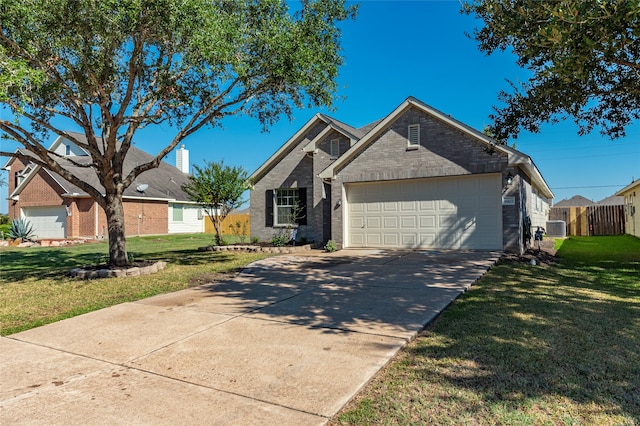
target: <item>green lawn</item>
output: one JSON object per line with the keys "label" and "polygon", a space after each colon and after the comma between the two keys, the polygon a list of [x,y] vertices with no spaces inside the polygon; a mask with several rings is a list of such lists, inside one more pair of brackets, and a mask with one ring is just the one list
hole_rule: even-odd
{"label": "green lawn", "polygon": [[108,244],[104,242],[83,244],[61,248],[0,248],[0,335],[6,335],[123,302],[136,300],[161,293],[175,291],[199,284],[223,274],[233,273],[248,263],[266,257],[266,254],[227,252],[198,252],[197,247],[211,244],[213,236],[205,234],[127,238],[127,248],[136,260],[164,260],[168,262],[167,268],[155,274],[137,277],[90,280],[69,279],[69,269],[84,265],[96,265],[104,263],[108,257]]}
{"label": "green lawn", "polygon": [[476,425],[515,424],[519,425],[566,424],[640,425],[640,239],[629,236],[612,237],[574,237],[557,243],[560,264],[551,266],[501,261],[392,361],[332,423],[337,424],[471,424]]}

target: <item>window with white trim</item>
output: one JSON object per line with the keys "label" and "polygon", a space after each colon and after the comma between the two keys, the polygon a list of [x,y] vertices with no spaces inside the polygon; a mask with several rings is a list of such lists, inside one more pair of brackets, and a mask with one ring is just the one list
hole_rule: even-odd
{"label": "window with white trim", "polygon": [[413,124],[408,126],[408,148],[417,148],[420,144],[420,125],[418,124]]}
{"label": "window with white trim", "polygon": [[175,222],[183,222],[184,213],[183,209],[183,205],[179,204],[173,204],[172,207],[172,220]]}
{"label": "window with white trim", "polygon": [[295,223],[293,216],[294,216],[294,210],[299,202],[299,190],[296,188],[289,188],[285,189],[278,189],[274,191],[275,225],[290,225]]}
{"label": "window with white trim", "polygon": [[340,155],[340,140],[338,139],[332,139],[330,142],[330,155],[331,159],[337,159]]}

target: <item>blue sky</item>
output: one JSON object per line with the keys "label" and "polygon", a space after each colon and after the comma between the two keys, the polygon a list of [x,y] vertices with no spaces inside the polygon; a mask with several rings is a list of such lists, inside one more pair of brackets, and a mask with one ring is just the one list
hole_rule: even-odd
{"label": "blue sky", "polygon": [[[240,117],[225,118],[220,128],[202,130],[185,140],[192,164],[223,160],[230,165],[241,165],[252,172],[258,167],[317,112],[326,113],[355,127],[359,127],[386,116],[406,98],[412,96],[478,130],[489,124],[488,116],[496,103],[499,90],[508,88],[507,79],[514,81],[525,80],[529,74],[515,65],[515,57],[507,52],[486,56],[478,51],[475,41],[467,37],[479,23],[472,17],[460,14],[458,1],[365,1],[361,3],[357,19],[343,23],[342,46],[346,64],[340,69],[338,97],[334,110],[309,109],[296,111],[291,122],[284,117],[265,134],[256,120]],[[597,131],[581,138],[571,120],[559,124],[545,126],[539,134],[522,133],[515,142],[517,149],[531,156],[554,193],[556,202],[574,195],[581,195],[595,201],[605,198],[640,177],[640,122],[628,129],[626,138],[613,141],[600,135]],[[151,153],[157,152],[174,134],[174,130],[165,125],[138,134],[136,141],[138,147]],[[0,189],[0,212],[7,212],[7,187]],[[2,140],[2,149],[13,149],[8,142]],[[175,164],[175,154],[167,158],[168,163]]]}

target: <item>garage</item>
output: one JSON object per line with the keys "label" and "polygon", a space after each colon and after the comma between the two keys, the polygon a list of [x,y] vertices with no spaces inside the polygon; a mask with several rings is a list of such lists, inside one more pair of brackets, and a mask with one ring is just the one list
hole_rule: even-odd
{"label": "garage", "polygon": [[346,246],[357,248],[407,248],[482,249],[499,250],[503,249],[501,178],[500,174],[480,174],[460,177],[414,179],[345,184],[347,208]]}
{"label": "garage", "polygon": [[66,235],[66,210],[64,206],[54,206],[52,207],[31,207],[23,209],[23,218],[29,221],[33,228],[36,239],[50,238],[63,239]]}

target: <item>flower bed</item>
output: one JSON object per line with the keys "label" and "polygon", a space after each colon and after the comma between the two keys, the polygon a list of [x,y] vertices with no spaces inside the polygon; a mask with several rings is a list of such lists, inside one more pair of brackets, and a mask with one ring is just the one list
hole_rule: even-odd
{"label": "flower bed", "polygon": [[246,245],[209,246],[198,247],[198,251],[230,251],[253,252],[261,252],[279,254],[291,253],[310,250],[312,249],[310,244],[305,245],[295,246],[284,246],[280,247],[268,246]]}

